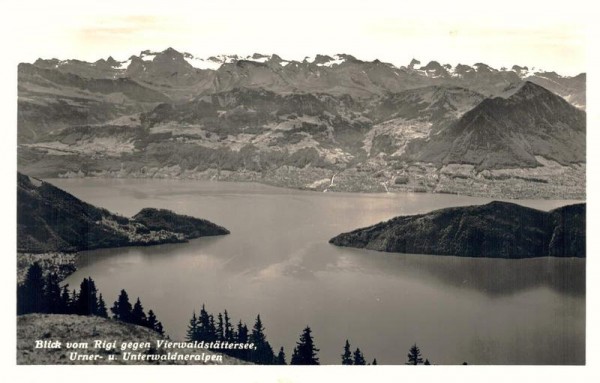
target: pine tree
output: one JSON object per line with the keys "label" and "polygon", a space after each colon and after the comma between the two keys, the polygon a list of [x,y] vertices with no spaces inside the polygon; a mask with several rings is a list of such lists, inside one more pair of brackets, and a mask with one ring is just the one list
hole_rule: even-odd
{"label": "pine tree", "polygon": [[99,294],[98,301],[98,306],[96,315],[101,317],[108,318],[108,314],[106,305],[104,300],[102,294]]}
{"label": "pine tree", "polygon": [[279,352],[276,358],[275,363],[277,365],[286,365],[285,354],[284,349],[285,348],[281,347]]}
{"label": "pine tree", "polygon": [[217,339],[216,332],[216,327],[214,319],[214,317],[211,313],[209,316],[209,324],[208,328],[207,337],[209,341],[213,341]]}
{"label": "pine tree", "polygon": [[296,365],[319,365],[319,360],[317,357],[317,352],[320,350],[315,347],[310,327],[307,326],[303,331],[297,344],[294,357],[292,357],[291,364]]}
{"label": "pine tree", "polygon": [[362,353],[358,347],[354,353],[354,365],[366,365],[366,361],[363,354]]}
{"label": "pine tree", "polygon": [[250,341],[256,345],[260,344],[265,342],[266,338],[264,334],[264,328],[259,314],[256,319],[255,324],[252,330],[252,333],[250,337]]}
{"label": "pine tree", "polygon": [[186,340],[190,341],[199,340],[198,337],[198,320],[195,313],[194,309],[192,318],[190,320],[186,333]]}
{"label": "pine tree", "polygon": [[342,361],[342,365],[353,365],[352,354],[350,350],[350,345],[348,340],[346,340],[346,342],[344,346],[344,351],[342,355],[341,354]]}
{"label": "pine tree", "polygon": [[248,341],[248,329],[246,325],[244,324],[242,325],[241,319],[237,326],[237,337],[236,341],[239,343],[247,343]]}
{"label": "pine tree", "polygon": [[146,322],[146,326],[151,329],[156,330],[156,327],[158,322],[153,310],[149,310]]}
{"label": "pine tree", "polygon": [[230,319],[227,310],[225,310],[224,313],[224,334],[225,340],[231,342],[235,341],[235,339],[233,327],[231,323],[230,324]]}
{"label": "pine tree", "polygon": [[128,296],[125,290],[123,289],[120,294],[117,301],[115,301],[113,307],[110,309],[113,314],[113,318],[119,320],[126,322],[131,322],[132,307],[129,301]]}
{"label": "pine tree", "polygon": [[76,308],[75,312],[80,315],[94,315],[98,312],[98,307],[97,290],[95,284],[91,277],[88,277],[83,280],[80,285],[80,289],[78,298],[76,302]]}
{"label": "pine tree", "polygon": [[372,363],[372,365],[378,365],[376,358],[375,358]]}
{"label": "pine tree", "polygon": [[52,273],[47,275],[45,282],[44,294],[44,298],[46,306],[46,312],[51,313],[60,313],[62,308],[61,289],[59,283],[59,279],[57,273]]}
{"label": "pine tree", "polygon": [[205,306],[203,303],[198,320],[198,339],[196,340],[203,341],[210,341],[210,318],[208,313],[205,308]]}
{"label": "pine tree", "polygon": [[146,326],[146,315],[145,313],[139,297],[138,297],[135,304],[134,305],[131,314],[131,323],[142,326]]}
{"label": "pine tree", "polygon": [[76,313],[77,305],[77,303],[79,296],[76,290],[74,289],[73,289],[71,297],[70,304],[69,313],[72,314]]}
{"label": "pine tree", "polygon": [[420,350],[415,343],[410,349],[408,355],[408,360],[407,365],[416,365],[423,364],[423,361]]}
{"label": "pine tree", "polygon": [[430,363],[428,359],[425,359],[424,365],[430,365]]}
{"label": "pine tree", "polygon": [[155,331],[157,332],[161,335],[164,335],[164,331],[162,323],[160,321],[156,323]]}
{"label": "pine tree", "polygon": [[67,284],[63,286],[61,297],[60,308],[59,312],[63,314],[70,314],[71,312],[71,299],[68,288],[69,284]]}
{"label": "pine tree", "polygon": [[224,326],[223,315],[220,313],[218,313],[218,317],[216,331],[216,339],[221,341],[225,340],[224,331]]}
{"label": "pine tree", "polygon": [[[240,321],[237,326],[237,333],[235,339],[236,343],[248,343],[249,339],[248,330],[247,326]],[[250,352],[254,352],[256,351],[242,350],[233,350],[235,351],[231,354],[243,360],[250,360]]]}
{"label": "pine tree", "polygon": [[261,320],[260,315],[258,315],[249,340],[255,345],[256,349],[252,354],[252,361],[258,364],[273,364],[274,360],[274,354],[272,348],[267,340],[264,331],[265,329],[263,325]]}
{"label": "pine tree", "polygon": [[28,269],[23,285],[19,286],[17,290],[17,314],[24,314],[36,312],[46,312],[46,307],[44,299],[44,284],[42,269],[38,262],[34,262]]}

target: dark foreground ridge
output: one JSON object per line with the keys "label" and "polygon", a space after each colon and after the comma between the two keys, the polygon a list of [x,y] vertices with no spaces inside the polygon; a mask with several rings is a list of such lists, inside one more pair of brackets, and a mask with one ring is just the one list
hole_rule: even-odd
{"label": "dark foreground ridge", "polygon": [[205,220],[177,214],[167,210],[143,209],[132,219],[114,214],[105,209],[99,208],[84,202],[70,194],[46,182],[18,173],[17,178],[17,248],[19,252],[39,253],[52,251],[71,252],[101,248],[183,242],[197,237],[230,234],[227,229]]}
{"label": "dark foreground ridge", "polygon": [[362,248],[379,251],[417,254],[450,255],[466,257],[510,258],[526,258],[547,256],[564,257],[586,257],[586,240],[585,227],[586,203],[566,206],[546,212],[511,203],[494,201],[485,205],[449,208],[412,216],[402,216],[368,227],[341,234],[331,239],[330,243],[339,246]]}

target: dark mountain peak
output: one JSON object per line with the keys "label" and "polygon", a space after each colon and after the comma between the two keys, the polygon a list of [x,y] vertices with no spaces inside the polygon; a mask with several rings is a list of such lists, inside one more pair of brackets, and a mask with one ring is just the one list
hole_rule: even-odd
{"label": "dark mountain peak", "polygon": [[184,56],[184,54],[172,48],[168,48],[160,53],[156,53],[154,58],[153,61],[155,62],[163,60],[168,60],[182,62],[186,62]]}
{"label": "dark mountain peak", "polygon": [[59,60],[55,58],[51,59],[46,59],[38,58],[34,63],[33,65],[38,67],[45,68],[49,68],[57,66],[60,62]]}
{"label": "dark mountain peak", "polygon": [[348,54],[339,54],[335,55],[340,59],[351,63],[363,63],[363,61],[359,60],[353,56]]}
{"label": "dark mountain peak", "polygon": [[489,65],[482,63],[477,63],[472,66],[478,71],[476,72],[490,72],[494,71]]}
{"label": "dark mountain peak", "polygon": [[467,65],[458,63],[460,64],[456,65],[455,72],[458,74],[465,74],[471,72],[475,71],[474,70],[473,68]]}
{"label": "dark mountain peak", "polygon": [[523,71],[527,71],[530,69],[526,66],[523,67],[518,65],[513,65],[511,69],[514,71],[519,72]]}
{"label": "dark mountain peak", "polygon": [[420,65],[422,63],[418,60],[413,58],[409,64],[408,68],[411,69],[413,69],[416,65]]}
{"label": "dark mountain peak", "polygon": [[107,59],[100,59],[93,63],[93,65],[94,65],[98,68],[109,70],[113,69],[114,67],[119,66],[119,63],[111,56]]}
{"label": "dark mountain peak", "polygon": [[167,55],[174,55],[179,56],[179,55],[183,56],[184,55],[173,48],[171,47],[169,47],[162,52],[160,53]]}
{"label": "dark mountain peak", "polygon": [[312,62],[315,64],[322,64],[327,63],[334,60],[331,56],[325,55],[317,54],[314,61]]}
{"label": "dark mountain peak", "polygon": [[422,70],[429,70],[442,71],[444,70],[442,66],[439,62],[435,61],[430,61],[426,66],[419,68]]}
{"label": "dark mountain peak", "polygon": [[511,100],[516,101],[520,101],[527,100],[544,95],[550,95],[554,97],[559,97],[543,87],[534,83],[530,81],[525,81],[521,86],[513,95],[508,98]]}

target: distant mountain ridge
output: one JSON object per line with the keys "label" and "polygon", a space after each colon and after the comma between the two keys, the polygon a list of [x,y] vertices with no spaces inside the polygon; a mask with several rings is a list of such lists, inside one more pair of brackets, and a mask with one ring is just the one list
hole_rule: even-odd
{"label": "distant mountain ridge", "polygon": [[354,247],[380,251],[414,254],[447,255],[469,257],[509,258],[525,258],[546,256],[565,257],[586,257],[586,204],[578,204],[566,206],[546,212],[510,203],[495,201],[484,205],[449,208],[412,216],[401,216],[375,225],[339,235],[331,239],[330,243],[339,246]]}
{"label": "distant mountain ridge", "polygon": [[[133,55],[126,61],[118,62],[111,57],[91,63],[77,60],[38,59],[33,65],[42,68],[77,74],[92,78],[110,78],[127,77],[152,85],[167,84],[179,86],[185,85],[194,93],[211,93],[224,91],[239,87],[260,87],[277,92],[324,92],[336,95],[345,94],[362,97],[430,85],[449,85],[466,87],[488,95],[495,94],[510,84],[526,80],[535,82],[566,98],[582,108],[585,104],[585,73],[572,77],[559,75],[553,72],[531,70],[527,67],[515,65],[511,68],[495,69],[483,63],[477,63],[472,66],[459,64],[455,67],[433,61],[421,66],[419,61],[413,60],[409,66],[397,66],[377,60],[363,61],[347,54],[338,54],[331,56],[318,54],[314,57],[306,57],[303,61],[285,60],[276,54],[266,55],[257,53],[249,56],[226,55],[198,58],[189,53],[181,53],[171,47],[161,52],[144,51],[137,55]],[[183,96],[174,90],[162,89],[176,99]]]}
{"label": "distant mountain ridge", "polygon": [[288,60],[276,55],[218,56],[202,59],[170,48],[162,52],[144,51],[121,63],[111,57],[91,63],[75,60],[38,60],[33,64],[19,64],[18,135],[18,170],[39,177],[71,177],[75,176],[188,178],[256,181],[289,187],[316,190],[368,191],[433,191],[513,198],[584,198],[585,182],[585,74],[569,77],[518,66],[498,70],[482,63],[452,66],[433,61],[423,66],[415,59],[407,66],[398,67],[378,60],[364,61],[348,54],[320,55],[300,61]]}

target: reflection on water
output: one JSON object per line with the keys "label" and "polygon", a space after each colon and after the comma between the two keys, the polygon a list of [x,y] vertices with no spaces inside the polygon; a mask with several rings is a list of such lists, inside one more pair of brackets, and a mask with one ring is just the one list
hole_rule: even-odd
{"label": "reflection on water", "polygon": [[[368,359],[376,358],[380,363],[403,364],[409,346],[418,342],[426,357],[439,364],[476,363],[491,364],[580,364],[584,362],[585,336],[585,260],[546,258],[518,260],[503,260],[394,254],[336,247],[327,243],[328,239],[341,232],[375,223],[402,214],[415,214],[443,207],[485,203],[488,199],[426,194],[340,194],[303,192],[249,184],[148,180],[56,180],[56,184],[86,201],[126,215],[133,215],[143,207],[160,207],[209,219],[232,230],[229,236],[204,238],[182,244],[89,251],[81,255],[79,270],[66,281],[75,287],[85,276],[93,276],[110,305],[122,287],[133,297],[140,296],[147,309],[152,308],[174,338],[183,338],[191,312],[203,303],[213,312],[228,310],[233,317],[252,323],[257,312],[264,319],[268,337],[274,347],[284,346],[289,356],[301,329],[308,324],[313,329],[322,362],[337,364],[346,338],[365,353]],[[547,210],[562,205],[566,201],[523,201],[529,206]]]}
{"label": "reflection on water", "polygon": [[572,258],[565,259],[550,257],[512,260],[506,259],[467,258],[455,257],[443,257],[427,255],[408,255],[383,253],[359,249],[350,249],[345,252],[355,258],[360,258],[360,262],[368,264],[368,268],[415,278],[434,278],[442,283],[462,288],[472,289],[491,296],[513,294],[532,289],[544,287],[566,294],[583,297],[585,293],[585,260]]}

